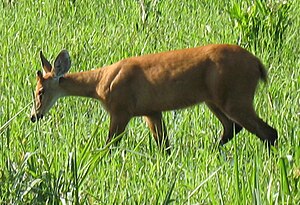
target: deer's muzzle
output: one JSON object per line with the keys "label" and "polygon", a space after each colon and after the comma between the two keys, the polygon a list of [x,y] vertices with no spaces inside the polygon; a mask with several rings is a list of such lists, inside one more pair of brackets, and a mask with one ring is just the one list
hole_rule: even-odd
{"label": "deer's muzzle", "polygon": [[33,114],[31,117],[31,120],[33,123],[37,121],[38,120],[43,118],[43,115],[42,114],[38,115]]}

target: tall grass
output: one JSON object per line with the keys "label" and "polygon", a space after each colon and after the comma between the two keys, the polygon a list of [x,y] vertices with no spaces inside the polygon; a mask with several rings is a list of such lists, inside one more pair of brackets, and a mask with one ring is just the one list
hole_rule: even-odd
{"label": "tall grass", "polygon": [[234,29],[239,33],[237,43],[246,47],[250,47],[256,49],[261,46],[276,49],[280,48],[285,41],[285,33],[288,27],[292,22],[293,17],[289,15],[291,9],[292,1],[275,1],[271,0],[267,1],[253,0],[248,0],[241,3],[237,2],[233,2],[230,4],[228,4],[228,12]]}
{"label": "tall grass", "polygon": [[[298,41],[300,21],[299,16],[300,9],[297,1],[249,1],[243,2],[235,0],[227,1],[160,1],[156,0],[120,1],[109,0],[101,1],[32,1],[23,0],[19,1],[3,1],[0,5],[0,67],[0,204],[265,204],[296,204],[300,201],[299,184],[300,175],[299,120],[300,110],[299,45]],[[71,97],[59,100],[47,116],[36,124],[30,123],[29,116],[36,71],[41,68],[38,55],[41,49],[49,59],[53,59],[61,49],[69,49],[72,60],[71,72],[91,69],[112,63],[126,57],[174,49],[198,46],[210,43],[238,43],[250,50],[262,59],[269,72],[269,80],[267,86],[260,86],[255,97],[255,106],[260,116],[270,124],[278,129],[279,135],[278,145],[270,154],[263,144],[253,135],[246,131],[240,133],[224,147],[215,149],[222,126],[206,107],[202,105],[183,110],[163,113],[172,145],[172,152],[169,157],[160,152],[142,118],[133,119],[122,136],[122,140],[118,147],[113,147],[110,155],[105,144],[105,139],[108,133],[108,117],[99,102],[89,99]]]}

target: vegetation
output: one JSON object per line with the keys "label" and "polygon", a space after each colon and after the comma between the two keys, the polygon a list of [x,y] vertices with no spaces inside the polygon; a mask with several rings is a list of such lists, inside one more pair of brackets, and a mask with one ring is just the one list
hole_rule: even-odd
{"label": "vegetation", "polygon": [[[0,204],[297,204],[300,200],[300,119],[300,70],[299,17],[300,7],[297,1],[254,0],[240,1],[236,0],[224,1],[139,0],[67,1],[31,1],[27,0],[11,1],[3,0],[0,5],[0,67]],[[209,110],[203,104],[188,109],[163,113],[172,145],[172,154],[167,156],[160,152],[142,118],[136,118],[130,122],[119,146],[112,148],[111,155],[105,141],[108,131],[108,116],[98,101],[89,99],[72,97],[59,100],[47,116],[36,124],[32,124],[29,119],[30,108],[32,104],[36,70],[41,69],[39,51],[43,49],[44,55],[53,60],[61,49],[68,49],[72,58],[71,72],[91,69],[112,63],[127,57],[175,49],[204,45],[211,43],[226,43],[239,44],[260,57],[268,70],[269,76],[268,85],[260,85],[255,98],[255,106],[261,117],[278,130],[279,134],[278,146],[269,153],[261,141],[247,131],[243,131],[222,148],[218,149],[217,145],[222,126]]]}

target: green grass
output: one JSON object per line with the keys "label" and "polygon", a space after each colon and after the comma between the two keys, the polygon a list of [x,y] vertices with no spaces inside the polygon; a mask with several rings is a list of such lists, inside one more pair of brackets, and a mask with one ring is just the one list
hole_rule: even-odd
{"label": "green grass", "polygon": [[[260,1],[242,3],[238,0],[224,1],[201,1],[193,3],[189,1],[132,1],[128,0],[116,1],[74,1],[37,1],[21,0],[19,1],[2,1],[0,5],[0,104],[0,204],[217,204],[297,204],[300,200],[300,128],[300,62],[299,58],[300,48],[299,38],[300,32],[299,3],[290,0],[287,10],[264,10],[265,15],[261,15],[255,8]],[[183,110],[163,113],[172,145],[172,155],[166,156],[159,151],[146,125],[141,118],[133,118],[122,137],[122,141],[118,147],[114,147],[110,156],[104,142],[108,133],[108,116],[98,101],[89,99],[72,97],[59,100],[44,120],[32,125],[29,119],[30,108],[35,82],[36,71],[41,68],[39,57],[40,49],[52,62],[61,49],[69,49],[72,60],[71,72],[91,69],[110,64],[126,57],[162,51],[208,44],[209,43],[239,43],[262,59],[268,70],[269,78],[267,86],[260,85],[255,97],[255,106],[260,116],[279,131],[278,146],[270,155],[258,138],[246,131],[240,133],[221,150],[215,149],[222,126],[207,108],[202,105]],[[269,32],[274,30],[280,32],[273,36]],[[285,25],[278,29],[273,25]],[[260,30],[254,30],[258,24]]]}

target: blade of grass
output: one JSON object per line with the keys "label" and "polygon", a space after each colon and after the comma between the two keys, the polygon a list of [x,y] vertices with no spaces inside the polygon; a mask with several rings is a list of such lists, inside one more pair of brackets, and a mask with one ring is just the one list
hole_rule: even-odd
{"label": "blade of grass", "polygon": [[236,202],[239,203],[241,199],[240,186],[239,171],[239,167],[237,146],[237,137],[235,135],[235,130],[233,127],[234,131],[234,171],[235,181],[235,185],[237,197]]}
{"label": "blade of grass", "polygon": [[281,176],[281,188],[284,194],[290,195],[290,190],[289,186],[290,187],[288,179],[287,172],[286,164],[284,158],[280,158],[279,160],[279,164],[281,172],[280,174]]}
{"label": "blade of grass", "polygon": [[167,205],[173,202],[174,201],[176,200],[172,199],[171,200],[171,196],[175,186],[178,176],[178,174],[175,175],[177,176],[175,176],[172,184],[168,191],[163,203],[165,205]]}
{"label": "blade of grass", "polygon": [[[82,168],[80,169],[78,185],[81,186],[84,181],[89,173],[90,173],[94,170],[96,166],[110,150],[110,146],[122,138],[122,135],[120,135],[112,140],[111,142],[106,145],[101,149],[99,149],[91,153],[92,157],[86,164],[87,165],[82,166]],[[96,131],[95,132],[96,134]]]}
{"label": "blade of grass", "polygon": [[193,195],[197,193],[200,188],[206,183],[215,175],[225,166],[223,165],[222,165],[219,167],[210,175],[197,186],[188,196],[185,202],[189,201],[189,200]]}
{"label": "blade of grass", "polygon": [[220,181],[218,173],[217,172],[216,177],[217,183],[219,192],[220,204],[220,205],[224,205],[223,193]]}
{"label": "blade of grass", "polygon": [[33,103],[29,103],[20,110],[12,117],[5,123],[0,127],[0,134],[2,134],[5,129],[11,124],[9,123],[13,123],[11,122],[24,111],[28,106],[32,104]]}

